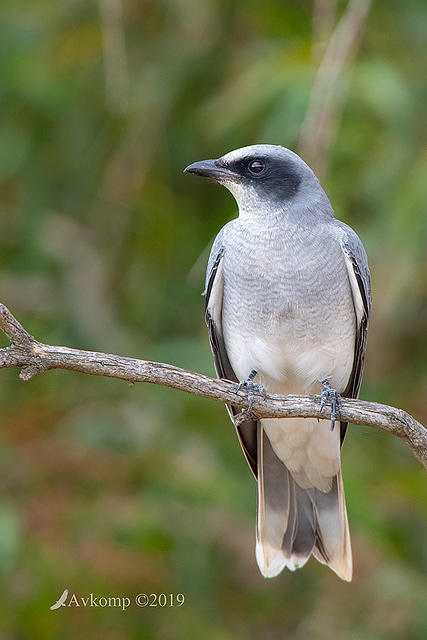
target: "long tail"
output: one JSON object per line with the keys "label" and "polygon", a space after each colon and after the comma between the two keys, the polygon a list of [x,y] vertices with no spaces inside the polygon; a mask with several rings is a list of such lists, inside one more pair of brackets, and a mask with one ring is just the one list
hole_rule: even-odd
{"label": "long tail", "polygon": [[315,488],[303,489],[297,484],[284,464],[276,455],[260,422],[258,426],[258,503],[256,556],[259,567],[264,577],[275,577],[285,566],[292,570],[302,567],[311,555],[334,570],[341,579],[348,581],[352,580],[352,556],[350,538],[341,469],[333,479],[331,488],[327,493]]}

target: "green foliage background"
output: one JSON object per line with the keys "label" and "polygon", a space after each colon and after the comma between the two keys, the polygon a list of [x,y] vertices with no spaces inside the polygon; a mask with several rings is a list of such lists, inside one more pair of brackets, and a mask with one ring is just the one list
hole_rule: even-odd
{"label": "green foliage background", "polygon": [[[270,142],[296,148],[316,69],[312,57],[312,6],[310,2],[263,0],[130,0],[123,3],[126,79],[119,70],[112,85],[106,85],[100,7],[109,3],[78,0],[3,0],[0,28],[0,298],[41,341],[167,361],[205,373],[213,374],[200,296],[209,243],[219,228],[236,213],[233,199],[217,186],[181,174],[185,165],[254,142]],[[0,639],[139,638],[228,640],[233,638],[417,640],[427,638],[427,489],[424,471],[398,439],[371,428],[351,427],[343,450],[343,465],[356,572],[352,584],[341,583],[333,573],[311,560],[304,570],[267,581],[257,571],[254,554],[255,486],[223,406],[170,390],[54,371],[23,384],[14,369],[0,372]],[[355,227],[368,250],[373,279],[374,310],[362,397],[400,406],[427,424],[427,258],[426,46],[427,8],[426,0],[374,1],[354,66],[345,73],[349,93],[323,182],[338,217]],[[183,608],[48,609],[66,587],[77,595],[135,595],[139,593],[185,593]]]}

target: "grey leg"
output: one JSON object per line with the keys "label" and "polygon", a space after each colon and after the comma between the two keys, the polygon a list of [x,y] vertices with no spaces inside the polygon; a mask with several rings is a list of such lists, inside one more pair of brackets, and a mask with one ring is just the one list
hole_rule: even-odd
{"label": "grey leg", "polygon": [[247,388],[247,392],[249,405],[248,406],[247,413],[250,413],[252,408],[253,404],[254,391],[263,395],[266,395],[266,391],[263,386],[255,383],[253,381],[258,372],[253,369],[246,380],[240,382],[238,386],[238,391],[245,387]]}
{"label": "grey leg", "polygon": [[328,380],[322,380],[321,402],[320,409],[322,411],[324,407],[327,400],[329,399],[331,403],[331,430],[334,429],[337,416],[339,417],[342,408],[342,404],[341,395],[334,389],[333,389]]}

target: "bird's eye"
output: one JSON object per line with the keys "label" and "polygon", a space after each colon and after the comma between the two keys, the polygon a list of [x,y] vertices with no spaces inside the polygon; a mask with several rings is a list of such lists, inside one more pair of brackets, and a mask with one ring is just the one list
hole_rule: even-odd
{"label": "bird's eye", "polygon": [[248,167],[251,173],[257,174],[261,173],[264,169],[264,163],[260,160],[254,160],[249,163]]}

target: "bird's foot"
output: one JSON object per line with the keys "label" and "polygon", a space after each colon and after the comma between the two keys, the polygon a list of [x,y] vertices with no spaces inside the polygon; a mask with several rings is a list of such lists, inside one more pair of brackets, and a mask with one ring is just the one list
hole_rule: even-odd
{"label": "bird's foot", "polygon": [[323,380],[322,385],[320,411],[322,411],[324,407],[327,400],[329,399],[331,403],[331,431],[334,430],[336,418],[340,416],[342,408],[342,402],[341,395],[334,389],[333,389],[328,380]]}
{"label": "bird's foot", "polygon": [[257,384],[253,381],[258,372],[256,370],[252,370],[246,380],[240,382],[238,386],[238,391],[245,387],[247,390],[248,404],[248,408],[244,413],[250,414],[253,405],[254,391],[266,396],[266,389],[261,385]]}

